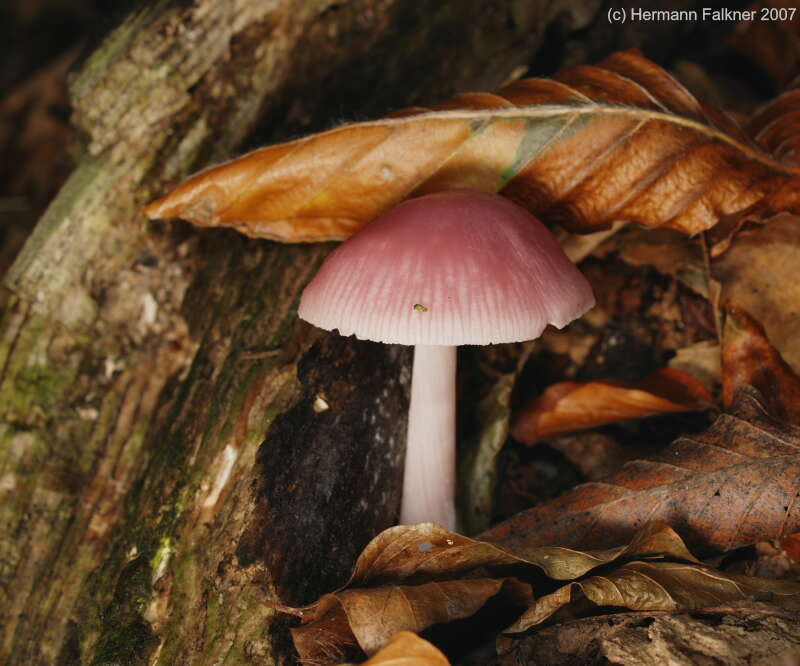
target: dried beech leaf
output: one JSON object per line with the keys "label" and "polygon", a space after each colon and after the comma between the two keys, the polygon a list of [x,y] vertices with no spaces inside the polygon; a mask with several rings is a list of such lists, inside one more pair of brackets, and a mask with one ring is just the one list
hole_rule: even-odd
{"label": "dried beech leaf", "polygon": [[702,434],[678,438],[666,449],[650,459],[629,462],[617,473],[600,482],[586,483],[549,502],[520,513],[483,534],[481,538],[507,549],[532,548],[546,544],[595,549],[626,541],[647,520],[661,520],[685,535],[690,546],[724,551],[763,540],[800,531],[800,428],[782,423],[767,414],[757,391],[749,387],[741,387],[737,391],[730,413],[720,415],[712,426]]}
{"label": "dried beech leaf", "polygon": [[709,294],[708,279],[708,269],[701,242],[696,238],[690,238],[669,229],[649,230],[633,226],[615,239],[614,246],[620,258],[629,265],[653,267],[662,274],[673,276],[701,296],[708,298]]}
{"label": "dried beech leaf", "polygon": [[68,175],[68,162],[61,157],[73,133],[68,121],[70,105],[66,82],[68,73],[80,54],[81,47],[76,45],[60,54],[34,73],[26,77],[11,90],[5,90],[0,101],[0,144],[5,157],[0,167],[0,178],[4,185],[4,193],[24,193],[27,198],[33,196],[36,208],[44,208]]}
{"label": "dried beech leaf", "polygon": [[786,537],[780,541],[780,546],[783,551],[796,565],[800,565],[800,534],[793,534]]}
{"label": "dried beech leaf", "polygon": [[724,310],[722,337],[723,393],[725,403],[730,404],[737,386],[748,384],[759,390],[771,412],[780,418],[796,425],[800,424],[800,378],[781,356],[767,337],[763,327],[746,310],[729,301]]}
{"label": "dried beech leaf", "polygon": [[411,632],[403,631],[393,636],[385,647],[362,665],[365,666],[450,666],[450,662],[441,651],[429,642]]}
{"label": "dried beech leaf", "polygon": [[582,382],[561,382],[548,387],[545,392],[528,403],[525,407],[514,414],[511,427],[511,434],[515,439],[530,445],[542,438],[563,434],[629,419],[638,418],[664,413],[707,409],[711,405],[712,397],[704,385],[693,377],[678,370],[666,368],[658,370],[636,384],[613,380]]}
{"label": "dried beech leaf", "polygon": [[556,236],[564,252],[573,263],[579,263],[594,252],[597,248],[603,245],[628,226],[628,221],[616,221],[610,228],[590,233],[577,234],[573,233],[569,233],[560,229],[556,229]]}
{"label": "dried beech leaf", "polygon": [[525,541],[488,543],[451,532],[433,523],[423,523],[413,526],[399,525],[383,531],[370,542],[359,557],[348,587],[363,587],[391,583],[411,583],[456,577],[481,567],[517,564],[526,564],[538,566],[551,578],[565,580],[576,578],[599,566],[605,565],[621,557],[637,557],[668,555],[673,558],[695,561],[678,535],[666,525],[655,523],[645,525],[629,538],[629,545],[593,551],[543,545],[529,546]]}
{"label": "dried beech leaf", "polygon": [[[762,70],[770,76],[779,88],[784,88],[798,72],[798,63],[800,63],[800,33],[793,3],[787,0],[759,0],[749,5],[749,9],[755,9],[760,20],[740,20],[727,39],[730,44],[760,66]],[[776,8],[770,20],[762,20],[765,15],[762,10],[768,8]]]}
{"label": "dried beech leaf", "polygon": [[765,601],[781,608],[800,611],[800,584],[790,582],[723,573],[702,565],[664,562],[637,562],[627,563],[603,576],[592,576],[579,582],[570,583],[551,594],[542,597],[508,629],[506,633],[520,633],[547,620],[558,612],[563,616],[570,606],[585,599],[597,606],[611,606],[640,610],[663,611],[690,610],[739,601]]}
{"label": "dried beech leaf", "polygon": [[530,548],[519,542],[515,551],[458,535],[431,522],[414,526],[396,526],[381,533],[366,547],[357,562],[353,576],[345,589],[324,596],[310,607],[293,611],[303,618],[301,626],[292,630],[295,647],[303,658],[318,663],[334,663],[362,651],[369,655],[380,649],[393,634],[405,630],[419,632],[432,625],[471,616],[496,594],[521,608],[528,607],[532,601],[530,585],[514,579],[468,578],[469,571],[490,566],[516,564],[540,567],[549,577],[565,580],[577,578],[597,567],[622,558],[664,557],[697,562],[678,535],[664,524],[649,523],[635,534],[628,545],[595,552],[544,546]]}
{"label": "dried beech leaf", "polygon": [[635,457],[630,447],[623,447],[613,436],[598,430],[577,432],[573,434],[547,438],[548,447],[557,451],[588,481],[598,481],[617,471],[628,461]]}
{"label": "dried beech leaf", "polygon": [[735,236],[729,250],[712,262],[711,269],[712,277],[721,285],[720,304],[732,301],[745,310],[760,323],[769,339],[795,371],[800,373],[800,338],[797,334],[800,317],[800,280],[796,279],[797,268],[800,264],[800,217],[792,215],[778,215],[764,225],[741,231]]}
{"label": "dried beech leaf", "polygon": [[315,663],[336,663],[357,645],[368,657],[383,648],[392,635],[402,631],[419,632],[434,625],[472,616],[491,598],[499,594],[507,595],[518,605],[524,605],[532,599],[530,585],[511,579],[490,579],[489,578],[433,582],[420,585],[392,586],[344,590],[323,596],[318,602],[304,611],[302,625],[291,630],[295,647],[302,659]]}
{"label": "dried beech leaf", "polygon": [[710,228],[720,219],[759,206],[762,214],[776,210],[800,210],[797,181],[800,170],[777,161],[763,151],[724,113],[702,105],[666,72],[636,52],[615,53],[599,66],[580,66],[562,72],[553,79],[527,79],[514,82],[496,93],[464,93],[433,109],[413,108],[376,121],[351,125],[258,151],[196,175],[144,210],[149,217],[182,217],[202,226],[231,226],[246,234],[291,242],[346,238],[404,198],[430,192],[462,187],[504,193],[549,221],[560,222],[571,231],[590,232],[606,228],[618,220],[633,220],[652,227],[664,226],[692,234]]}
{"label": "dried beech leaf", "polygon": [[721,353],[719,344],[715,341],[705,340],[677,350],[674,357],[668,363],[669,367],[687,373],[702,383],[712,393],[721,383]]}
{"label": "dried beech leaf", "polygon": [[788,165],[795,166],[800,165],[800,137],[798,133],[798,123],[800,123],[800,88],[797,81],[794,86],[781,94],[752,117],[746,128],[749,135],[753,137],[762,149]]}

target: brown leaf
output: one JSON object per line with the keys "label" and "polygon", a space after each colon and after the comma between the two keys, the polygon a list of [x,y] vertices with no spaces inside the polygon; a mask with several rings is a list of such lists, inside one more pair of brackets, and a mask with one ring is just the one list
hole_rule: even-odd
{"label": "brown leaf", "polygon": [[295,647],[303,660],[318,663],[334,663],[344,657],[357,645],[366,655],[372,655],[385,646],[392,635],[402,631],[419,632],[434,625],[472,616],[492,597],[502,593],[518,603],[531,599],[530,586],[513,579],[488,579],[484,578],[426,583],[422,585],[390,586],[361,589],[349,589],[326,595],[303,613],[302,625],[291,630]]}
{"label": "brown leaf", "polygon": [[501,192],[545,218],[581,232],[598,231],[618,220],[633,220],[652,227],[664,226],[692,234],[713,226],[719,219],[759,205],[763,213],[776,209],[773,199],[780,192],[780,209],[800,211],[797,183],[799,170],[776,161],[757,147],[727,115],[701,104],[666,72],[636,52],[614,54],[597,67],[578,66],[549,79],[528,79],[515,82],[496,93],[465,93],[433,109],[410,108],[378,121],[355,124],[257,151],[197,175],[144,210],[151,217],[179,216],[205,226],[229,225],[246,234],[286,241],[305,241],[346,238],[404,198],[457,187]]}
{"label": "brown leaf", "polygon": [[615,239],[614,247],[622,260],[630,265],[652,267],[664,275],[669,275],[677,279],[701,296],[708,298],[708,272],[701,242],[696,238],[690,238],[669,229],[651,230],[635,227],[631,227]]}
{"label": "brown leaf", "polygon": [[[795,166],[800,163],[800,138],[797,131],[798,122],[800,118],[800,88],[796,80],[793,87],[785,91],[761,109],[754,115],[746,127],[747,133],[752,136],[761,148],[772,155],[777,159],[789,165]],[[775,211],[781,211],[779,206]]]}
{"label": "brown leaf", "polygon": [[401,582],[412,583],[459,576],[481,567],[517,564],[529,564],[539,567],[551,578],[565,580],[580,577],[592,569],[623,557],[639,557],[667,554],[674,558],[694,560],[676,533],[664,524],[649,523],[632,535],[627,546],[617,546],[602,550],[582,550],[538,544],[533,547],[523,541],[489,543],[450,532],[433,523],[424,523],[413,526],[400,525],[383,531],[370,542],[359,557],[348,587],[362,587]]}
{"label": "brown leaf", "polygon": [[34,199],[38,210],[42,211],[69,174],[69,162],[62,157],[73,132],[67,120],[70,110],[67,90],[67,73],[79,55],[83,45],[78,44],[59,55],[0,99],[0,146],[5,157],[0,166],[4,192],[23,194]]}
{"label": "brown leaf", "polygon": [[766,601],[778,607],[800,611],[800,584],[719,572],[703,565],[665,562],[636,562],[625,564],[603,576],[593,576],[581,581],[571,583],[548,595],[542,597],[508,629],[506,633],[520,633],[551,618],[557,612],[563,614],[573,605],[581,608],[580,602],[584,599],[599,607],[604,606],[622,607],[634,610],[690,610],[738,601]]}
{"label": "brown leaf", "polygon": [[596,232],[579,234],[569,233],[561,229],[556,229],[555,234],[564,252],[573,263],[579,263],[591,254],[599,247],[611,239],[622,230],[628,226],[628,221],[617,221],[608,228]]}
{"label": "brown leaf", "polygon": [[714,393],[721,383],[721,358],[720,345],[715,341],[705,340],[676,350],[675,355],[668,363],[669,367],[685,372],[699,381],[710,391]]}
{"label": "brown leaf", "polygon": [[797,532],[800,526],[800,429],[777,421],[765,412],[757,391],[743,386],[738,392],[730,413],[720,415],[712,426],[702,434],[679,438],[654,458],[627,463],[620,472],[599,483],[586,483],[554,500],[521,513],[480,536],[508,550],[517,548],[519,542],[530,548],[546,544],[558,544],[566,547],[603,548],[625,541],[647,520],[661,520],[685,535],[690,545],[723,551],[759,541]]}
{"label": "brown leaf", "polygon": [[719,301],[723,306],[731,300],[759,322],[771,342],[796,372],[800,372],[800,337],[797,333],[800,316],[800,280],[796,279],[797,268],[800,264],[800,217],[792,215],[779,215],[764,225],[741,231],[735,237],[729,250],[712,262],[711,269],[712,276],[721,286]]}
{"label": "brown leaf", "polygon": [[629,448],[624,447],[613,437],[601,431],[594,430],[575,433],[575,434],[548,438],[547,445],[562,454],[569,463],[577,469],[581,476],[590,481],[597,481],[617,471],[628,461],[634,457]]}
{"label": "brown leaf", "polygon": [[795,563],[800,564],[800,534],[793,534],[786,537],[780,541],[780,546]]}
{"label": "brown leaf", "polygon": [[678,412],[707,409],[713,398],[703,384],[689,375],[677,370],[667,368],[658,370],[636,384],[614,380],[582,382],[561,382],[551,386],[514,415],[510,431],[514,438],[529,445],[543,438],[635,418],[641,418],[667,412]]}
{"label": "brown leaf", "polygon": [[395,632],[406,630],[419,632],[433,625],[471,616],[491,598],[499,594],[512,604],[525,608],[531,604],[531,586],[514,579],[469,578],[470,572],[480,568],[511,564],[536,566],[552,578],[566,580],[576,578],[595,568],[622,558],[668,557],[696,562],[676,533],[665,525],[650,523],[637,532],[628,545],[601,551],[584,551],[545,546],[530,548],[520,541],[511,549],[458,535],[432,523],[425,523],[413,526],[396,526],[381,533],[365,548],[359,559],[347,588],[324,596],[315,605],[293,611],[302,617],[302,626],[292,630],[295,647],[303,658],[318,663],[333,663],[360,650],[369,655],[380,649]]}
{"label": "brown leaf", "polygon": [[762,326],[746,310],[729,301],[724,310],[722,337],[723,395],[725,404],[731,404],[736,387],[746,384],[753,386],[762,394],[771,413],[780,418],[796,425],[800,424],[800,378],[784,360],[769,340]]}
{"label": "brown leaf", "polygon": [[[728,40],[730,44],[756,62],[773,80],[782,89],[798,72],[798,61],[800,61],[800,33],[796,7],[790,0],[760,0],[749,5],[749,9],[756,11],[757,20],[741,20],[730,34]],[[764,21],[762,17],[770,18]]]}
{"label": "brown leaf", "polygon": [[402,631],[392,637],[385,647],[362,665],[367,666],[450,666],[450,662],[441,651],[429,642],[410,632]]}

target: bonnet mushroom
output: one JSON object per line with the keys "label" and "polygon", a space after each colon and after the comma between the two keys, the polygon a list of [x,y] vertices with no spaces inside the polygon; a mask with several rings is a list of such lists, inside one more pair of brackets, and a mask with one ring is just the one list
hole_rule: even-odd
{"label": "bonnet mushroom", "polygon": [[567,257],[547,228],[527,211],[498,195],[466,190],[455,190],[410,199],[394,207],[337,248],[328,258],[302,294],[298,316],[321,328],[378,342],[415,345],[404,480],[400,523],[437,522],[449,529],[455,529],[455,410],[456,346],[514,342],[536,339],[549,323],[561,328],[594,306],[593,292],[585,278]]}

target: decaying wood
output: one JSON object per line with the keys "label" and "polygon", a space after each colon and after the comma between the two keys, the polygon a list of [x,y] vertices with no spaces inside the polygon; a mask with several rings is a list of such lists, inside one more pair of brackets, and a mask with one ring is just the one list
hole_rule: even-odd
{"label": "decaying wood", "polygon": [[283,621],[261,602],[266,598],[301,604],[344,581],[355,555],[371,536],[395,518],[408,380],[409,351],[323,336],[296,321],[296,298],[331,246],[285,246],[241,239],[228,232],[195,233],[181,226],[145,226],[140,206],[191,171],[230,155],[248,136],[270,141],[340,121],[342,114],[373,117],[394,107],[441,99],[462,89],[495,89],[534,52],[550,19],[561,14],[575,26],[592,18],[584,3],[451,2],[240,0],[198,0],[193,3],[154,2],[130,16],[92,53],[72,82],[73,118],[83,145],[78,165],[6,278],[0,325],[0,591],[0,661],[11,664],[100,663],[284,663],[292,659]]}
{"label": "decaying wood", "polygon": [[623,613],[581,619],[554,625],[529,636],[507,640],[504,653],[489,662],[495,666],[520,666],[539,663],[555,666],[565,666],[578,663],[612,663],[624,666],[648,663],[681,666],[700,663],[715,664],[764,664],[791,663],[797,653],[800,618],[797,612],[776,609],[765,604],[748,602],[707,609],[693,614],[662,612]]}

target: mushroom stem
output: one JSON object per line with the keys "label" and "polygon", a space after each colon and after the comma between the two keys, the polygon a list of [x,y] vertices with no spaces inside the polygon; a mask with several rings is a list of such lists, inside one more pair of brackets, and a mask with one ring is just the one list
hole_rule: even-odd
{"label": "mushroom stem", "polygon": [[455,406],[456,346],[415,345],[406,454],[400,522],[406,524],[433,521],[451,530],[455,529]]}

